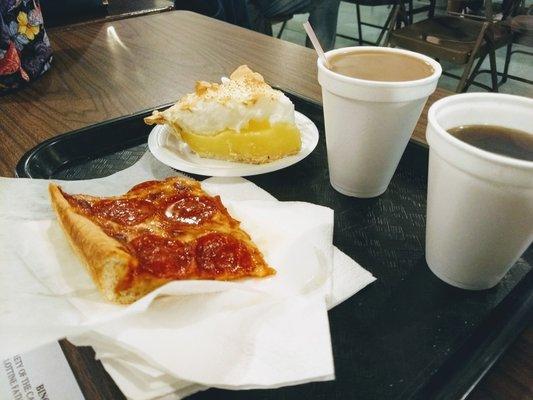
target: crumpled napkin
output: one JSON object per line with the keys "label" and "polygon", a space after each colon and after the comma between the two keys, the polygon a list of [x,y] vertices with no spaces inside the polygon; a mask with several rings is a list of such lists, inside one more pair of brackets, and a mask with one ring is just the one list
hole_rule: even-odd
{"label": "crumpled napkin", "polygon": [[[337,272],[333,262],[332,229],[332,211],[326,208],[305,203],[279,203],[265,199],[264,191],[242,179],[225,181],[209,180],[202,185],[208,192],[219,193],[232,214],[243,222],[243,228],[248,231],[278,272],[274,277],[260,280],[252,279],[236,282],[189,281],[171,282],[130,306],[116,306],[103,301],[78,260],[67,245],[50,208],[45,181],[2,178],[0,184],[0,258],[4,264],[0,270],[0,322],[3,327],[0,340],[9,346],[2,349],[2,354],[14,353],[63,336],[80,336],[97,347],[96,338],[124,349],[124,358],[107,358],[107,370],[144,372],[151,366],[162,373],[160,377],[168,387],[186,394],[206,386],[235,388],[274,387],[314,380],[333,379],[333,364],[326,309],[326,299],[333,303],[356,292],[352,286],[332,291],[332,280]],[[134,166],[109,177],[96,180],[61,183],[67,191],[106,195],[122,193],[139,181],[175,175],[173,171],[156,162],[150,155],[146,155]],[[351,268],[359,268],[356,287],[362,287],[374,279],[353,262]],[[126,355],[139,355],[148,366],[131,361]],[[38,328],[40,336],[33,334]]]}
{"label": "crumpled napkin", "polygon": [[[95,349],[96,355],[117,385],[128,399],[137,400],[148,400],[152,399],[165,400],[173,400],[182,399],[199,391],[205,390],[209,387],[181,380],[168,374],[149,363],[143,357],[118,346],[115,342],[104,339],[93,332],[88,337],[80,336],[68,339],[76,345],[91,345]],[[330,299],[326,304],[329,310],[375,280],[367,271],[355,264],[353,260],[339,250],[335,248],[334,254],[333,283],[334,290]]]}

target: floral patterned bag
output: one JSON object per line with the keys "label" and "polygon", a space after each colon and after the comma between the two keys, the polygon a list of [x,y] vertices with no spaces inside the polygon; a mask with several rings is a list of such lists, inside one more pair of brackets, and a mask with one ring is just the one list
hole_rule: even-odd
{"label": "floral patterned bag", "polygon": [[0,94],[18,88],[23,84],[36,79],[50,68],[52,53],[48,37],[44,29],[42,15],[39,0],[0,0]]}

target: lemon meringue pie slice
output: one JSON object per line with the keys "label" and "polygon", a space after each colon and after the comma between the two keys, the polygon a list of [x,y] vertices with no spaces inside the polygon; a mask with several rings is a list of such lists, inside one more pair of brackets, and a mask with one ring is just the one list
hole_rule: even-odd
{"label": "lemon meringue pie slice", "polygon": [[146,124],[168,124],[178,138],[188,144],[189,148],[201,157],[258,164],[270,162],[299,152],[301,148],[301,134],[295,123],[294,105],[282,92],[272,89],[264,80],[262,76],[243,65],[238,68],[227,78],[223,78],[220,84],[200,81],[196,83],[195,92],[186,95],[173,106],[162,112],[155,111],[153,115],[145,118]]}

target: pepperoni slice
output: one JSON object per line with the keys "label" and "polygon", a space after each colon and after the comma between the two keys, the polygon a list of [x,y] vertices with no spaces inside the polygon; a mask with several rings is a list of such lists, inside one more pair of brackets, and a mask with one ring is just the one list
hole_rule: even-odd
{"label": "pepperoni slice", "polygon": [[140,236],[134,239],[129,243],[139,261],[136,273],[148,273],[159,278],[175,279],[186,278],[192,266],[193,253],[187,245],[178,240],[169,239],[149,233]]}
{"label": "pepperoni slice", "polygon": [[110,220],[122,225],[131,226],[141,223],[155,213],[155,210],[150,202],[141,199],[131,198],[127,199],[106,199],[96,202],[92,207],[90,213],[98,217]]}
{"label": "pepperoni slice", "polygon": [[206,272],[210,275],[220,275],[224,273],[234,274],[239,272],[243,273],[252,271],[252,258],[249,251],[243,242],[229,235],[221,233],[211,233],[198,238],[195,250],[196,263],[200,271]]}
{"label": "pepperoni slice", "polygon": [[191,191],[191,187],[184,183],[178,182],[170,184],[164,180],[163,181],[151,180],[139,184],[131,188],[127,193],[129,195],[135,195],[140,196],[144,199],[155,203],[159,203],[164,195],[173,195],[183,197],[190,195]]}
{"label": "pepperoni slice", "polygon": [[217,205],[212,199],[206,196],[191,196],[185,197],[177,196],[173,196],[165,202],[163,212],[166,219],[179,224],[190,225],[198,225],[210,219],[217,212]]}
{"label": "pepperoni slice", "polygon": [[146,181],[138,184],[132,187],[127,193],[128,194],[133,194],[138,192],[142,192],[150,189],[154,187],[162,185],[161,184],[161,182],[156,180],[149,180],[151,181]]}
{"label": "pepperoni slice", "polygon": [[91,203],[87,200],[83,198],[73,195],[66,193],[60,188],[59,189],[60,191],[63,196],[71,206],[79,209],[82,211],[86,211],[90,209],[91,207]]}

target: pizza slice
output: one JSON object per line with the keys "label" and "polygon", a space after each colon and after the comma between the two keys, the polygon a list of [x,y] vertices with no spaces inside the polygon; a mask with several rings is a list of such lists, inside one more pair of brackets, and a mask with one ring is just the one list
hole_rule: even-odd
{"label": "pizza slice", "polygon": [[230,215],[218,196],[213,197],[204,192],[197,181],[179,177],[158,181],[148,181],[135,186],[124,195],[104,198],[79,194],[75,195],[65,193],[58,185],[50,184],[49,188],[52,204],[61,225],[72,246],[84,262],[94,282],[106,299],[113,302],[125,304],[131,303],[158,287],[172,280],[199,279],[232,280],[248,277],[263,277],[274,274],[275,270],[267,265],[261,253],[248,234],[239,227],[240,223]]}

